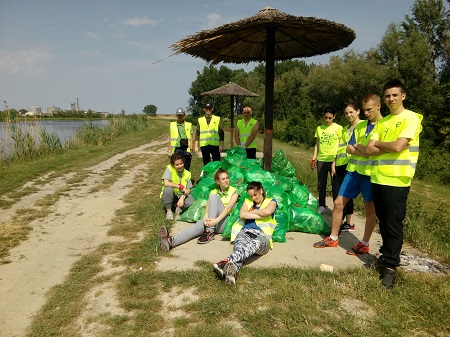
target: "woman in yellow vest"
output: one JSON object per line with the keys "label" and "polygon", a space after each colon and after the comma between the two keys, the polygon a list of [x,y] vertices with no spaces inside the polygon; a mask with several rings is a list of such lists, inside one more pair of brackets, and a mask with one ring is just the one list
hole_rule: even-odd
{"label": "woman in yellow vest", "polygon": [[239,195],[238,190],[230,185],[229,176],[227,171],[221,168],[216,172],[214,176],[217,187],[210,192],[205,211],[205,216],[194,225],[174,236],[170,236],[166,226],[161,226],[159,233],[161,250],[167,252],[171,249],[186,242],[195,237],[199,237],[197,242],[201,244],[207,243],[214,239],[215,233],[222,233],[227,221],[228,217],[235,208]]}
{"label": "woman in yellow vest", "polygon": [[194,201],[193,197],[190,194],[190,189],[192,188],[191,173],[184,168],[184,157],[179,153],[174,153],[170,159],[170,163],[165,170],[162,177],[162,190],[160,196],[166,210],[166,219],[173,220],[174,217],[173,212],[173,208],[176,207],[175,212],[178,214],[190,207]]}
{"label": "woman in yellow vest", "polygon": [[241,147],[246,149],[247,158],[252,159],[256,159],[256,144],[254,140],[259,130],[259,122],[252,117],[252,108],[249,106],[245,106],[243,109],[243,118],[237,122],[237,128],[235,132],[235,139],[237,146]]}
{"label": "woman in yellow vest", "polygon": [[233,252],[229,257],[214,264],[213,268],[220,278],[224,279],[227,284],[235,284],[238,273],[247,258],[255,254],[260,255],[265,255],[269,250],[273,248],[272,235],[276,226],[275,216],[275,212],[277,208],[277,203],[275,199],[266,199],[266,194],[260,182],[250,182],[247,187],[247,191],[250,197],[245,200],[240,210],[240,219],[232,226],[231,242],[234,242]]}

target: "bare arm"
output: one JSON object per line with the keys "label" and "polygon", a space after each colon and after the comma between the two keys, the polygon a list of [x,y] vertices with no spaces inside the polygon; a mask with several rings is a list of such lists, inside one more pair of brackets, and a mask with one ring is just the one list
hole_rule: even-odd
{"label": "bare arm", "polygon": [[228,203],[217,217],[213,219],[208,218],[207,216],[208,204],[205,212],[205,225],[209,227],[215,225],[221,221],[221,220],[227,216],[230,211],[234,206],[238,200],[239,194],[235,193],[236,194],[233,194]]}
{"label": "bare arm", "polygon": [[408,145],[410,139],[401,137],[396,140],[397,141],[387,142],[379,141],[375,141],[374,146],[386,152],[391,152],[396,153],[400,152],[405,149]]}
{"label": "bare arm", "polygon": [[314,147],[314,150],[312,160],[316,160],[317,159],[318,151],[319,144],[319,140],[320,139],[316,138],[316,143]]}
{"label": "bare arm", "polygon": [[239,135],[239,130],[237,127],[235,128],[234,137],[235,141],[237,146],[240,146],[241,145]]}
{"label": "bare arm", "polygon": [[348,144],[347,147],[346,152],[352,155],[362,156],[368,158],[369,156],[366,152],[366,146],[359,144],[352,145]]}
{"label": "bare arm", "polygon": [[270,215],[275,212],[276,208],[276,202],[272,200],[268,205],[267,207],[257,210],[247,211],[247,207],[245,203],[244,202],[243,207],[241,207],[240,213],[240,217],[243,219],[258,219],[266,217]]}
{"label": "bare arm", "polygon": [[247,140],[246,144],[244,144],[246,148],[252,143],[256,136],[259,130],[259,122],[256,122],[248,139]]}

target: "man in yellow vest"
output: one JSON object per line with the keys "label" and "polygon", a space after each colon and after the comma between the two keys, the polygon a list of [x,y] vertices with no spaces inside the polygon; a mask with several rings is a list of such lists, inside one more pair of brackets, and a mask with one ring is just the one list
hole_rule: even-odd
{"label": "man in yellow vest", "polygon": [[235,139],[237,146],[241,147],[246,149],[247,158],[252,159],[256,159],[256,144],[254,140],[259,130],[259,122],[252,117],[252,108],[249,106],[245,106],[243,109],[243,118],[237,122],[237,128],[235,131]]}
{"label": "man in yellow vest", "polygon": [[326,206],[326,193],[328,174],[332,174],[332,165],[335,159],[340,141],[342,136],[342,126],[341,126],[333,122],[337,113],[330,107],[324,108],[323,115],[324,123],[317,127],[315,134],[316,142],[312,159],[310,166],[313,169],[317,168],[318,184],[318,201],[319,205],[318,210],[319,214],[332,211]]}
{"label": "man in yellow vest", "polygon": [[371,180],[375,209],[383,242],[380,251],[381,255],[375,265],[379,272],[382,285],[389,289],[394,286],[396,278],[396,268],[400,263],[400,257],[403,241],[403,221],[405,217],[407,199],[412,179],[414,175],[419,153],[419,136],[422,129],[421,123],[423,116],[407,109],[403,105],[406,95],[402,82],[395,79],[384,84],[384,101],[390,110],[390,114],[378,121],[372,133],[365,152],[371,156],[372,164]]}
{"label": "man in yellow vest", "polygon": [[170,123],[169,150],[172,154],[176,152],[182,154],[185,160],[184,168],[189,171],[192,157],[192,152],[194,144],[193,139],[193,130],[191,122],[185,122],[185,110],[182,108],[178,108],[176,111],[176,116],[177,120]]}
{"label": "man in yellow vest", "polygon": [[211,156],[213,161],[220,161],[220,154],[223,150],[224,140],[224,130],[223,130],[220,117],[213,115],[213,109],[211,103],[206,103],[203,108],[205,116],[199,118],[197,127],[196,136],[195,152],[198,153],[200,148],[202,155],[204,165],[208,164],[211,160]]}
{"label": "man in yellow vest", "polygon": [[376,218],[371,185],[370,180],[371,167],[368,156],[366,153],[366,147],[370,139],[370,136],[377,122],[382,118],[381,111],[381,101],[379,96],[374,94],[369,94],[364,97],[362,107],[367,120],[357,124],[355,127],[352,135],[348,142],[347,151],[350,157],[347,167],[347,173],[342,184],[337,197],[334,202],[332,221],[332,227],[330,235],[313,245],[316,248],[337,247],[341,220],[344,208],[349,201],[355,198],[360,194],[363,196],[366,219],[364,234],[362,240],[355,245],[347,254],[357,256],[369,253],[369,241],[376,224]]}

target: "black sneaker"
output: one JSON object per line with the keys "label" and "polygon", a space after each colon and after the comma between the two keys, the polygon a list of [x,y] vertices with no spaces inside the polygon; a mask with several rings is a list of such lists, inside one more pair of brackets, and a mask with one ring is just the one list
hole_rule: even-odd
{"label": "black sneaker", "polygon": [[205,244],[211,241],[212,240],[214,240],[215,233],[207,230],[205,230],[201,236],[197,239],[197,243],[200,244]]}
{"label": "black sneaker", "polygon": [[368,266],[369,269],[376,270],[379,274],[379,278],[382,279],[383,279],[385,274],[386,266],[385,262],[380,258],[377,259],[377,260]]}
{"label": "black sneaker", "polygon": [[160,247],[162,251],[167,253],[170,249],[172,249],[172,241],[167,228],[166,226],[162,226],[159,230],[158,234],[160,241]]}
{"label": "black sneaker", "polygon": [[354,224],[352,225],[346,222],[342,224],[340,228],[341,231],[355,231],[355,226]]}
{"label": "black sneaker", "polygon": [[386,268],[381,282],[384,287],[385,285],[386,289],[392,289],[395,283],[396,277],[396,272],[395,270],[390,268]]}

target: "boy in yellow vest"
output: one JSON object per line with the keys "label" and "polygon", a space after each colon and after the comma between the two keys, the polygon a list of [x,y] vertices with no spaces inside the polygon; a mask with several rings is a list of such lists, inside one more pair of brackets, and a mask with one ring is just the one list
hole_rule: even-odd
{"label": "boy in yellow vest", "polygon": [[380,251],[381,255],[375,265],[379,271],[382,285],[389,289],[394,286],[396,278],[396,268],[400,263],[400,257],[403,241],[403,221],[405,217],[407,199],[412,179],[414,175],[419,153],[419,136],[422,129],[421,123],[423,116],[406,109],[403,105],[406,95],[403,84],[397,80],[391,80],[384,85],[384,101],[390,110],[390,114],[378,121],[372,133],[365,152],[371,156],[372,164],[371,180],[375,209],[383,242]]}
{"label": "boy in yellow vest", "polygon": [[235,140],[237,146],[245,148],[247,154],[247,158],[252,159],[256,159],[256,144],[254,140],[259,130],[259,122],[252,117],[252,108],[249,106],[245,106],[243,109],[243,118],[237,122],[237,128],[235,131]]}
{"label": "boy in yellow vest", "polygon": [[177,152],[182,154],[185,160],[184,167],[186,170],[190,171],[190,166],[192,158],[192,152],[194,144],[193,139],[193,130],[191,122],[185,122],[185,110],[182,108],[178,108],[176,111],[176,115],[177,121],[171,122],[170,124],[169,151],[173,153]]}
{"label": "boy in yellow vest", "polygon": [[220,161],[220,154],[223,150],[224,140],[224,130],[223,130],[220,117],[213,115],[213,109],[211,103],[206,103],[203,108],[205,116],[199,118],[197,127],[196,136],[195,152],[198,153],[200,148],[204,165],[208,164],[211,160],[211,156],[213,161]]}
{"label": "boy in yellow vest", "polygon": [[[325,213],[327,211],[331,211],[326,205],[326,193],[328,174],[331,176],[332,170],[332,165],[335,159],[342,134],[342,127],[332,121],[335,119],[336,112],[330,107],[325,108],[323,113],[324,123],[317,127],[315,134],[316,142],[314,149],[313,157],[310,165],[313,170],[317,167],[318,185],[318,201],[319,205],[318,210],[319,214]],[[338,192],[333,192],[334,194]]]}
{"label": "boy in yellow vest", "polygon": [[344,208],[349,201],[355,198],[361,193],[363,197],[366,220],[364,234],[362,240],[355,245],[347,254],[357,256],[369,253],[369,241],[376,223],[376,219],[371,185],[370,180],[371,167],[368,156],[366,153],[366,147],[370,139],[370,136],[376,124],[382,117],[380,109],[381,107],[381,101],[379,96],[374,94],[369,94],[364,97],[362,107],[367,120],[357,124],[349,141],[348,140],[347,151],[350,157],[347,167],[348,172],[345,177],[337,197],[334,202],[331,234],[313,245],[316,248],[337,247],[339,234],[340,224]]}

